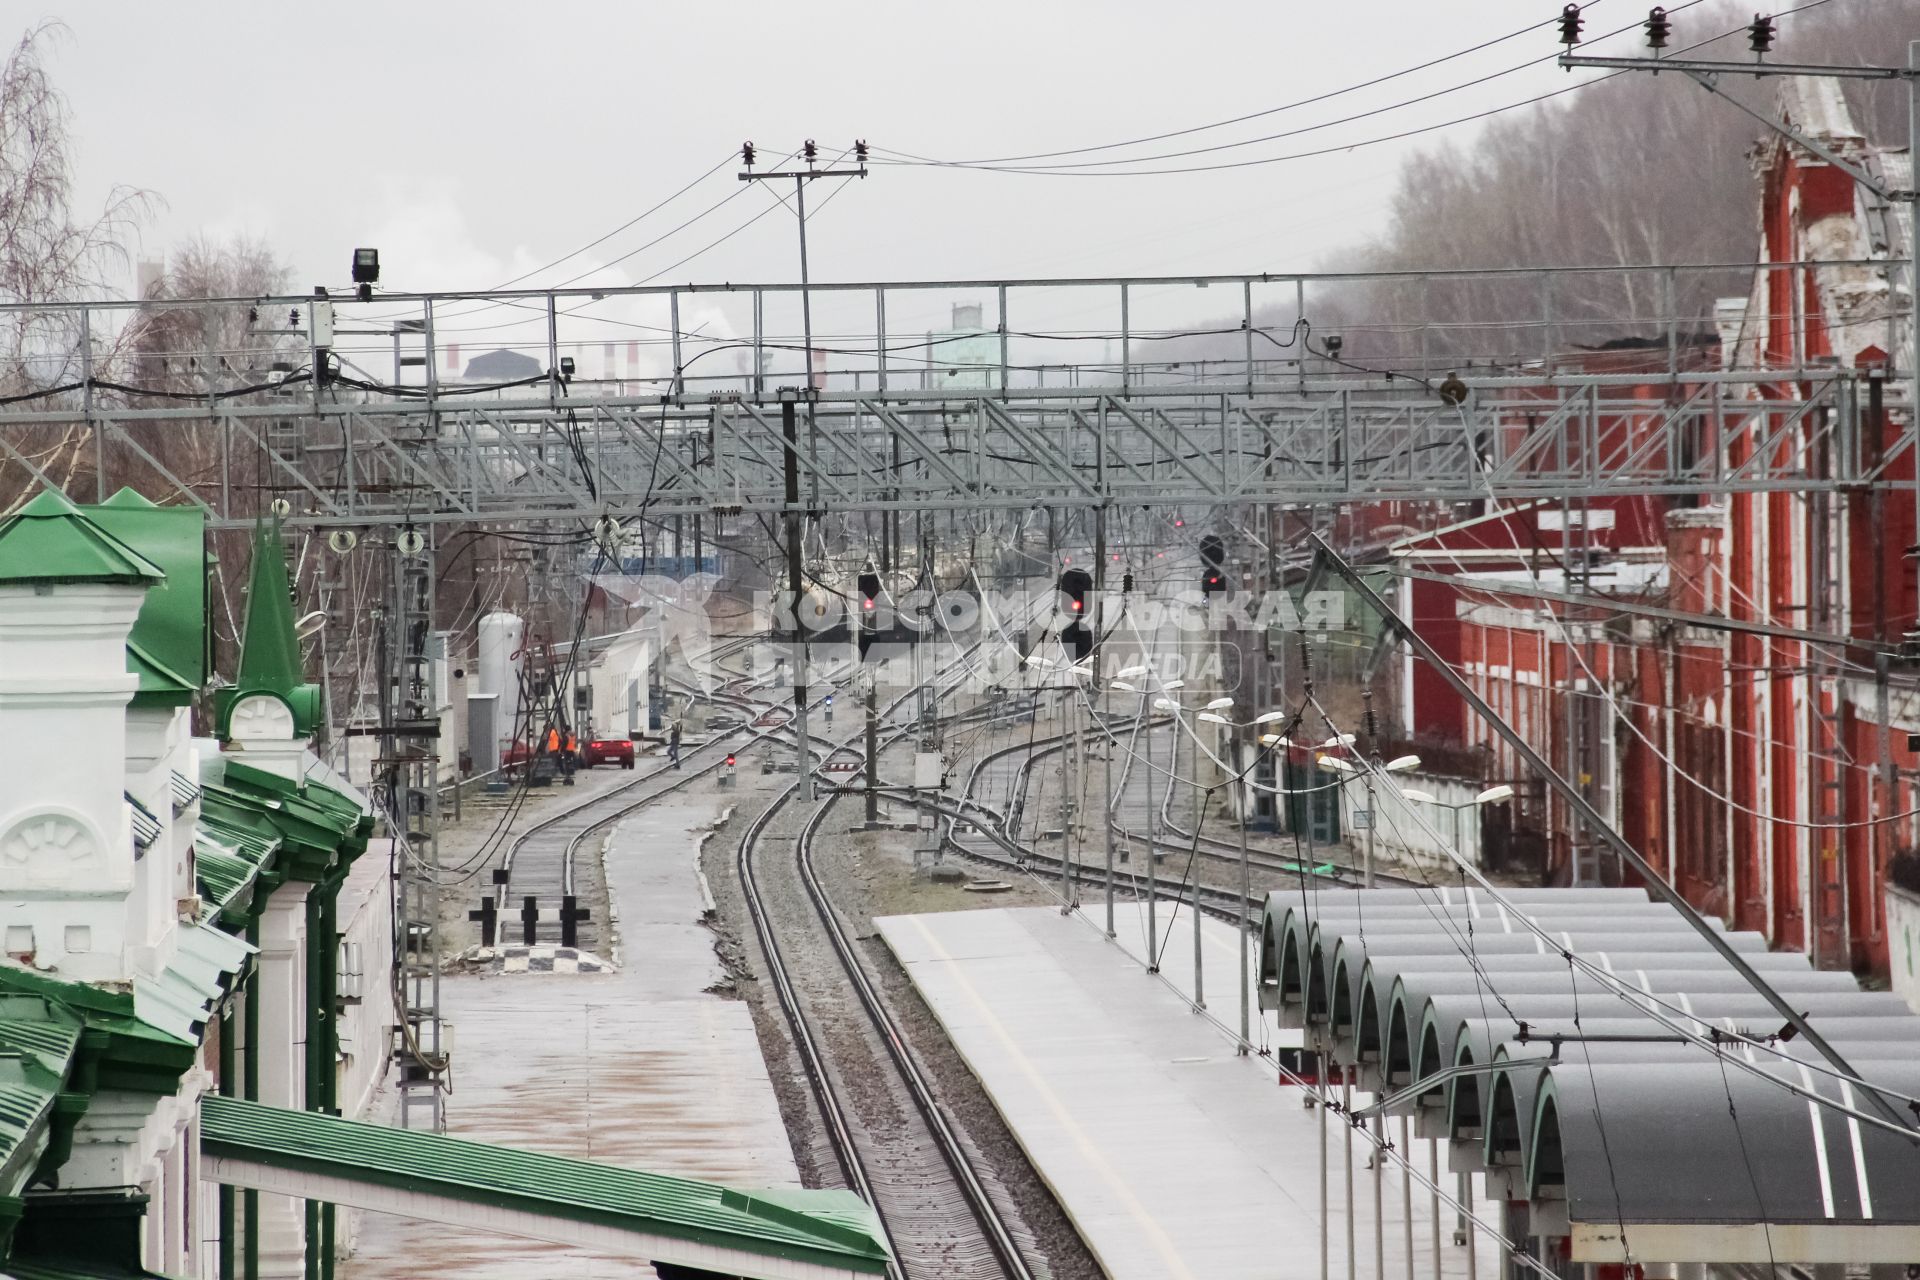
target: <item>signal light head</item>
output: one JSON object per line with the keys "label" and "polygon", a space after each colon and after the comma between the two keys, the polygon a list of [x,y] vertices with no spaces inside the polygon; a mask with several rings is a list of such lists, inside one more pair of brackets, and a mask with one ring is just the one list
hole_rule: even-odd
{"label": "signal light head", "polygon": [[728,754],[725,759],[725,764],[730,767],[734,766],[736,762],[736,757],[732,754]]}

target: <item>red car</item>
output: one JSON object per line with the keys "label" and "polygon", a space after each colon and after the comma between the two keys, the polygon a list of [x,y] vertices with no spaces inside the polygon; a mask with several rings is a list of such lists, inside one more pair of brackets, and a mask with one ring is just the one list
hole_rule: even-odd
{"label": "red car", "polygon": [[633,743],[630,739],[619,738],[615,739],[595,739],[585,742],[580,749],[580,762],[585,768],[600,764],[618,762],[622,768],[630,770],[635,768],[635,752]]}

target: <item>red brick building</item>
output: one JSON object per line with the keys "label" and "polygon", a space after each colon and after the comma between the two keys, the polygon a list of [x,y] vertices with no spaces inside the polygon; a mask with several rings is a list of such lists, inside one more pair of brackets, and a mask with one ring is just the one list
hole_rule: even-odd
{"label": "red brick building", "polygon": [[[1920,731],[1920,690],[1913,670],[1886,656],[1916,623],[1914,494],[1911,483],[1870,491],[1713,493],[1669,500],[1595,500],[1582,513],[1542,505],[1406,541],[1398,553],[1412,567],[1466,576],[1475,589],[1411,580],[1401,604],[1497,711],[1565,776],[1580,780],[1625,836],[1699,907],[1835,967],[1887,970],[1884,879],[1891,855],[1916,843],[1919,800],[1906,734]],[[1847,456],[1889,480],[1913,480],[1911,450],[1881,465],[1907,427],[1909,334],[1904,211],[1885,208],[1844,171],[1777,137],[1755,152],[1762,256],[1748,296],[1721,301],[1719,350],[1703,346],[1680,380],[1635,389],[1647,398],[1728,393],[1711,385],[1710,367],[1779,370],[1778,381],[1744,382],[1734,394],[1816,404],[1811,410],[1764,414],[1762,430],[1676,446],[1720,449],[1723,470],[1778,449],[1821,471]],[[1782,112],[1795,127],[1899,189],[1912,183],[1907,153],[1873,149],[1857,132],[1835,84],[1787,80]],[[1483,748],[1487,778],[1516,779],[1525,771],[1493,734],[1415,662],[1403,688],[1408,727],[1424,739]],[[1517,817],[1545,836],[1547,874],[1564,881],[1576,873],[1574,843],[1561,807],[1536,788]],[[1537,589],[1642,602],[1748,625],[1739,629],[1542,601]],[[1602,447],[1625,446],[1654,413],[1606,425]],[[1781,632],[1795,630],[1849,637],[1855,644],[1812,644]],[[1580,359],[1631,361],[1631,345]],[[1886,378],[1887,352],[1899,352],[1899,379]]]}

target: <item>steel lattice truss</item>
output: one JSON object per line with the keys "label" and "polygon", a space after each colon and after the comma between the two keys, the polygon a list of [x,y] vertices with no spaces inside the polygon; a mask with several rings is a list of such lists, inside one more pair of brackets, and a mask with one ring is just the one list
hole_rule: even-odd
{"label": "steel lattice truss", "polygon": [[[1851,381],[1834,377],[1800,400],[1726,398],[1711,385],[1670,406],[1618,395],[1594,384],[1553,386],[1554,399],[1504,400],[1486,389],[1456,408],[1431,397],[1364,388],[1257,389],[1251,394],[1172,388],[1144,392],[872,397],[828,392],[799,404],[795,459],[808,512],[1359,502],[1836,489],[1878,485],[1913,444],[1911,429],[1893,449],[1871,458],[1857,448],[1859,409]],[[253,406],[95,414],[86,428],[147,464],[165,489],[149,496],[202,503],[216,525],[249,523],[269,499],[286,500],[292,525],[339,526],[785,511],[782,404],[725,397],[707,405],[573,397],[560,409],[545,398],[427,406],[419,403],[329,404],[295,413]],[[223,463],[218,478],[191,483],[165,466],[152,441],[169,429],[209,431]],[[0,417],[0,451],[38,472],[28,455],[13,446]]]}
{"label": "steel lattice truss", "polygon": [[[84,447],[101,475],[137,475],[150,498],[200,503],[216,526],[247,524],[271,506],[300,526],[515,522],[722,513],[785,513],[788,453],[799,476],[799,507],[809,513],[1474,500],[1856,489],[1888,485],[1915,446],[1912,423],[1885,449],[1867,447],[1868,384],[1859,372],[1794,356],[1790,367],[1745,372],[1703,368],[1686,342],[1681,294],[1724,291],[1727,267],[1616,270],[1656,303],[1650,319],[1629,307],[1619,320],[1564,319],[1553,300],[1586,286],[1588,272],[1448,273],[1368,281],[1383,310],[1486,281],[1543,299],[1540,318],[1511,326],[1535,349],[1445,389],[1444,324],[1376,325],[1405,339],[1397,374],[1312,350],[1307,277],[1217,277],[1238,305],[1198,359],[1148,361],[1137,353],[1196,335],[1143,327],[1134,297],[1207,282],[1124,281],[818,286],[814,291],[873,317],[871,333],[844,328],[812,351],[838,360],[813,391],[782,390],[774,356],[799,350],[762,316],[794,294],[790,285],[631,290],[625,301],[664,307],[670,324],[650,327],[659,376],[565,380],[561,320],[600,302],[603,295],[407,296],[418,317],[342,333],[391,335],[394,384],[339,373],[364,369],[385,347],[327,349],[313,299],[171,303],[169,314],[220,309],[282,324],[280,332],[188,356],[135,350],[133,369],[195,367],[205,391],[141,394],[89,377],[0,402],[0,470],[24,470],[51,485],[49,437]],[[454,351],[434,320],[459,303],[530,313],[545,329],[526,364],[542,372],[498,388],[438,383],[432,371]],[[911,346],[974,343],[968,363],[932,356],[907,369],[887,332],[888,305],[917,290],[962,290],[997,299],[997,324]],[[1118,333],[1012,330],[1026,297],[1116,291]],[[1554,359],[1555,342],[1635,328],[1654,330],[1643,371]],[[85,373],[106,329],[136,334],[158,303],[82,307],[64,366]],[[1119,363],[1020,364],[1020,349],[1119,338]],[[750,338],[702,339],[682,325],[683,308],[746,305]],[[728,350],[753,371],[718,375],[697,361]],[[268,356],[292,377],[264,391],[257,383]],[[1273,320],[1257,289],[1293,299]],[[1494,342],[1483,325],[1461,325],[1474,345]],[[398,386],[406,365],[424,366],[424,382]],[[786,444],[784,413],[796,416],[795,445]],[[1886,389],[1904,402],[1904,377]]]}

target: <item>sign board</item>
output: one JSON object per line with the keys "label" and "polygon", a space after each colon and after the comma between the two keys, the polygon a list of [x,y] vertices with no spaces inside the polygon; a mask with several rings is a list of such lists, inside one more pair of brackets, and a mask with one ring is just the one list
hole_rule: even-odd
{"label": "sign board", "polygon": [[1373,828],[1373,812],[1369,809],[1356,808],[1352,811],[1350,825],[1354,830],[1369,830]]}
{"label": "sign board", "polygon": [[1561,531],[1568,527],[1570,517],[1572,528],[1613,529],[1616,523],[1616,512],[1611,509],[1599,509],[1563,511],[1556,509],[1543,509],[1538,512],[1537,528],[1543,531]]}

